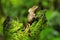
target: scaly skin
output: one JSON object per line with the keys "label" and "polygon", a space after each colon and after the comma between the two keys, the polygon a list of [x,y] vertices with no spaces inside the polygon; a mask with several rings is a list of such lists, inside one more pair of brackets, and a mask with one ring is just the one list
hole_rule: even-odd
{"label": "scaly skin", "polygon": [[28,10],[29,14],[28,15],[28,22],[30,22],[34,19],[33,18],[37,17],[35,16],[35,12],[38,7],[39,6],[34,6]]}

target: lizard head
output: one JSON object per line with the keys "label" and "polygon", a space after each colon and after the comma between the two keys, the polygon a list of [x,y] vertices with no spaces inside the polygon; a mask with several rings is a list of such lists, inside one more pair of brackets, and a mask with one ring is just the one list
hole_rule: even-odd
{"label": "lizard head", "polygon": [[34,6],[28,10],[29,14],[31,12],[35,12],[38,7],[39,6]]}

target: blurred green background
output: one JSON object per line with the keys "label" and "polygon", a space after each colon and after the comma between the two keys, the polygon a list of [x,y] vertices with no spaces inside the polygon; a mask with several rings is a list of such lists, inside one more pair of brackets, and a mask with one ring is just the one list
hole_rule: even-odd
{"label": "blurred green background", "polygon": [[[3,37],[5,34],[5,40],[60,40],[60,0],[1,0],[0,3],[0,40],[3,40],[4,37]],[[26,27],[27,23],[27,17],[29,13],[28,12],[29,8],[33,7],[35,5],[39,6],[39,7],[36,12],[36,16],[38,17],[36,21],[35,18],[30,27],[31,35],[33,36],[29,37],[31,36],[27,36],[28,32],[28,29],[30,28],[26,28],[26,29],[23,33],[22,29],[23,31],[24,27]],[[45,23],[42,21],[45,21],[45,19],[42,19],[45,17],[41,17],[42,13],[45,13],[45,15],[47,21]],[[45,9],[45,12],[44,11]],[[19,34],[20,33],[22,34]]]}

